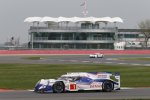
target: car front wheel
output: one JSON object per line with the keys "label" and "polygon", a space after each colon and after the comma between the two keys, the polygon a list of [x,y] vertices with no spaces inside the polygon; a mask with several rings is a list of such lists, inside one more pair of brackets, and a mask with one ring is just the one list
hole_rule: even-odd
{"label": "car front wheel", "polygon": [[59,81],[57,82],[55,82],[53,86],[53,92],[56,93],[63,93],[65,88],[64,83]]}
{"label": "car front wheel", "polygon": [[40,89],[39,92],[40,93],[44,93],[45,92],[44,89]]}

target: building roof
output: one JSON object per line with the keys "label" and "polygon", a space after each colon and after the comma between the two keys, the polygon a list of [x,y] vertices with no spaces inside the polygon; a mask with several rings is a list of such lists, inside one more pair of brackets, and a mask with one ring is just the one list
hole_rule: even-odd
{"label": "building roof", "polygon": [[49,17],[45,16],[47,17],[29,17],[24,20],[24,22],[30,22],[28,23],[39,22],[57,22],[55,23],[64,22],[74,22],[72,23],[81,22],[89,22],[93,23],[98,22],[102,22],[109,23],[107,22],[113,23],[117,23],[118,22],[123,23],[123,20],[119,17],[112,17],[114,18],[108,17],[100,17],[102,18],[94,17],[69,17],[71,18],[65,17],[59,17],[55,18],[53,17]]}

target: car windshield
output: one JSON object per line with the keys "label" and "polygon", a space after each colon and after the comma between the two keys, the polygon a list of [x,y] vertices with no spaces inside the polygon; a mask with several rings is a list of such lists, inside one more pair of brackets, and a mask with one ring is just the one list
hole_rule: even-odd
{"label": "car windshield", "polygon": [[80,79],[80,77],[59,77],[58,80],[62,80],[71,81],[76,81]]}

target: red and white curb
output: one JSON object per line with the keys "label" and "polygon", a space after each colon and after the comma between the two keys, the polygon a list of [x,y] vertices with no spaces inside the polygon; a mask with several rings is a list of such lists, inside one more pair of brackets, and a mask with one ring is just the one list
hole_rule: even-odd
{"label": "red and white curb", "polygon": [[4,89],[0,89],[0,92],[10,92],[15,90]]}

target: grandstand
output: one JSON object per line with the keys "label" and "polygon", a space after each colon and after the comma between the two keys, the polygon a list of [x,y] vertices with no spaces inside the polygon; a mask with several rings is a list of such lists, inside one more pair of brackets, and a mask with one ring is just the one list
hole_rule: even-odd
{"label": "grandstand", "polygon": [[[96,17],[69,17],[71,18],[65,17],[29,17],[24,20],[24,22],[32,23],[29,30],[30,39],[29,43],[29,47],[33,49],[117,49],[115,46],[117,41],[118,42],[125,42],[125,44],[133,44],[129,42],[142,42],[140,41],[136,41],[139,40],[139,34],[140,30],[132,29],[119,29],[117,25],[117,23],[123,23],[123,20],[119,17],[113,17],[115,18],[107,17],[98,18]],[[123,51],[125,47],[123,47],[122,49]],[[126,46],[128,45],[123,45]],[[143,46],[138,46],[141,47]]]}

